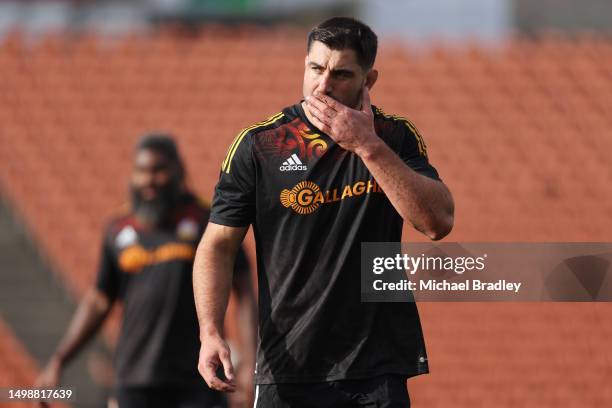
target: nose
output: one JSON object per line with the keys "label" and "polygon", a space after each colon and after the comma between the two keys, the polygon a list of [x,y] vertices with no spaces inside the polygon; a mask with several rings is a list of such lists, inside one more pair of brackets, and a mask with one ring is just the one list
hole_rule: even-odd
{"label": "nose", "polygon": [[318,85],[316,89],[319,93],[327,95],[331,94],[332,90],[330,73],[326,72],[325,73],[321,75]]}
{"label": "nose", "polygon": [[154,182],[154,176],[153,172],[143,172],[141,176],[141,180],[143,188],[144,187],[153,187],[155,183]]}

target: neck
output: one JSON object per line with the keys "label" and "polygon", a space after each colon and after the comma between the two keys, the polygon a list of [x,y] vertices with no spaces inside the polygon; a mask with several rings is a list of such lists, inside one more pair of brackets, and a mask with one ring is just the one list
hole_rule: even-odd
{"label": "neck", "polygon": [[161,222],[161,219],[153,219],[149,214],[145,214],[141,212],[136,212],[135,211],[134,216],[137,222],[142,226],[146,228],[154,228],[158,227]]}

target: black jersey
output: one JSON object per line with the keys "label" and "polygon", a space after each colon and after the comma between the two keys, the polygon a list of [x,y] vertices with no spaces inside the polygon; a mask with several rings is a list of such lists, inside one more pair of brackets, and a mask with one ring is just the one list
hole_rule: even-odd
{"label": "black jersey", "polygon": [[[192,286],[192,271],[196,248],[209,217],[209,209],[198,201],[192,194],[185,194],[170,218],[164,225],[154,229],[148,229],[141,227],[132,214],[128,214],[111,221],[104,235],[101,263],[97,280],[97,288],[113,300],[119,298],[123,300],[123,319],[116,354],[117,386],[195,385],[203,383],[197,369],[200,340]],[[242,249],[236,261],[236,273],[248,273],[248,265]]]}
{"label": "black jersey", "polygon": [[[233,142],[223,163],[212,206],[210,222],[235,227],[253,224],[256,241],[259,290],[259,338],[255,383],[309,382],[361,378],[387,374],[415,375],[428,372],[427,360],[418,312],[415,303],[361,303],[360,298],[360,242],[401,241],[402,219],[359,157],[345,150],[309,122],[299,103],[268,119],[242,131]],[[404,118],[386,115],[374,106],[376,134],[414,170],[437,180],[438,174],[428,161],[424,142],[412,124]]]}

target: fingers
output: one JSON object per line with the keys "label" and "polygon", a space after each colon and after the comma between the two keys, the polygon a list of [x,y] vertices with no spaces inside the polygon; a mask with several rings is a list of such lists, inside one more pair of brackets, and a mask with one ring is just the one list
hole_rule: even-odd
{"label": "fingers", "polygon": [[317,128],[331,137],[332,137],[331,126],[321,120],[317,114],[311,110],[310,109],[312,116],[312,121],[313,123]]}
{"label": "fingers", "polygon": [[310,109],[311,113],[315,114],[316,112],[318,118],[323,121],[328,123],[337,115],[337,111],[334,110],[327,105],[315,96],[308,96],[306,99],[306,106]]}
{"label": "fingers", "polygon": [[231,361],[229,349],[225,350],[223,350],[220,354],[221,363],[222,363],[224,369],[224,373],[227,380],[233,382],[234,378],[233,366]]}
{"label": "fingers", "polygon": [[[229,349],[227,346],[219,345],[216,347],[208,347],[203,344],[200,355],[200,361],[198,365],[198,370],[210,388],[218,391],[227,392],[232,392],[236,390],[236,385],[234,380],[233,367],[231,362]],[[226,379],[224,380],[217,376],[217,369],[220,363],[223,367]]]}
{"label": "fingers", "polygon": [[218,377],[216,373],[218,365],[214,363],[210,363],[205,365],[204,369],[199,371],[210,388],[218,391],[227,392],[232,392],[236,390],[236,386],[233,379],[224,380]]}
{"label": "fingers", "polygon": [[325,105],[330,109],[335,111],[339,111],[345,106],[343,105],[333,98],[317,91],[310,97],[315,99]]}
{"label": "fingers", "polygon": [[310,113],[312,118],[317,120],[315,121],[318,123],[312,123],[321,130],[323,130],[320,126],[320,125],[329,127],[331,124],[331,120],[318,110],[311,105],[307,105],[307,109],[308,109]]}
{"label": "fingers", "polygon": [[370,114],[371,112],[371,101],[369,93],[369,88],[366,86],[363,87],[362,96],[362,111],[367,113]]}
{"label": "fingers", "polygon": [[210,379],[207,383],[211,389],[212,389],[223,392],[233,392],[236,390],[236,386],[233,382],[225,381],[219,378],[216,375]]}
{"label": "fingers", "polygon": [[[49,373],[50,369],[48,368],[43,371],[43,372],[35,381],[34,387],[40,389],[52,388],[56,388],[59,384],[58,375],[55,373]],[[40,400],[35,403],[32,407],[41,408],[50,408],[51,405],[47,401]]]}

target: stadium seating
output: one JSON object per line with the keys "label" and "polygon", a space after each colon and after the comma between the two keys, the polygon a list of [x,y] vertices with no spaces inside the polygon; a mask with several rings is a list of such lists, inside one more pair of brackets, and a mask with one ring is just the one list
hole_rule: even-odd
{"label": "stadium seating", "polygon": [[12,386],[23,386],[33,383],[37,370],[36,364],[27,354],[10,329],[1,318],[0,320],[0,352],[3,357],[0,361],[0,388]]}
{"label": "stadium seating", "polygon": [[[267,117],[300,98],[305,34],[286,27],[272,30],[212,26],[190,36],[171,31],[117,39],[53,34],[33,43],[15,33],[0,42],[0,187],[21,215],[67,287],[78,297],[93,282],[104,220],[125,201],[132,148],[139,135],[148,130],[167,130],[176,135],[188,164],[190,183],[204,196],[210,196],[226,149],[239,129]],[[456,48],[440,44],[424,50],[390,43],[382,48],[377,64],[381,77],[372,94],[373,102],[388,112],[406,116],[416,123],[428,144],[430,158],[456,197],[456,226],[447,241],[611,241],[612,231],[612,166],[608,155],[612,150],[612,117],[610,113],[612,41],[584,34],[571,40],[552,35],[537,41],[515,40],[496,50],[474,44]],[[608,304],[420,304],[433,374],[411,381],[416,406],[439,407],[597,407],[612,406],[612,351],[608,348],[612,325],[612,310]],[[411,229],[406,228],[405,241],[425,240]]]}
{"label": "stadium seating", "polygon": [[[0,317],[0,354],[2,357],[0,360],[0,388],[8,389],[9,388],[16,390],[22,387],[27,389],[31,387],[36,377],[38,368],[37,365],[20,343],[14,334]],[[2,400],[2,407],[9,408],[21,408],[33,405],[29,402],[17,402],[6,400]],[[70,408],[67,404],[53,403],[50,408]]]}

